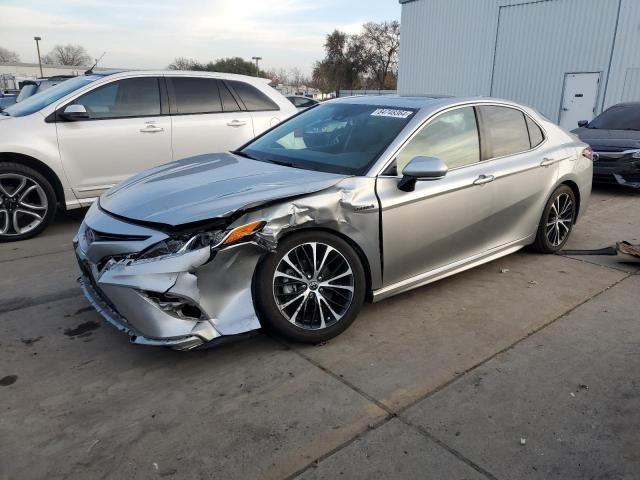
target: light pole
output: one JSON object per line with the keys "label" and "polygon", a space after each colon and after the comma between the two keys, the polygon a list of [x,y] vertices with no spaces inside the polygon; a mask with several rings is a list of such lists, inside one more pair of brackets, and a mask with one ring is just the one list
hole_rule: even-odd
{"label": "light pole", "polygon": [[253,55],[252,60],[254,60],[256,64],[256,76],[259,76],[259,61],[262,60],[262,57],[254,56]]}
{"label": "light pole", "polygon": [[35,36],[34,39],[36,42],[38,58],[39,63],[40,75],[41,78],[44,77],[42,68],[42,64],[39,46],[39,42],[41,39],[41,37],[39,36]]}

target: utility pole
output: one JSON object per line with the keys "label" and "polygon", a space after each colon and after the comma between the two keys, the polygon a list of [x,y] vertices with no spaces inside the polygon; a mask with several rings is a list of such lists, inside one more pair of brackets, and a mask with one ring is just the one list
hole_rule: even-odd
{"label": "utility pole", "polygon": [[40,76],[41,78],[44,77],[43,73],[41,57],[39,46],[39,42],[41,39],[41,37],[39,36],[35,36],[34,39],[36,42],[38,59],[40,72]]}
{"label": "utility pole", "polygon": [[258,78],[259,74],[259,61],[262,60],[262,57],[254,56],[253,55],[252,60],[254,60],[256,64],[256,75]]}

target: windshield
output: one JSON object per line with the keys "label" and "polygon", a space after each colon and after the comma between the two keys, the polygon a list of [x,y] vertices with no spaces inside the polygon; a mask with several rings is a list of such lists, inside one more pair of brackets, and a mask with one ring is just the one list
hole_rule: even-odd
{"label": "windshield", "polygon": [[35,94],[5,109],[3,113],[16,117],[20,117],[31,114],[40,110],[57,101],[72,92],[100,78],[102,78],[94,75],[95,76],[81,76],[67,80],[55,86]]}
{"label": "windshield", "polygon": [[589,123],[587,128],[592,129],[621,130],[627,130],[640,131],[640,104],[638,105],[621,105],[612,107],[608,109]]}
{"label": "windshield", "polygon": [[363,175],[372,165],[406,125],[415,113],[415,109],[384,107],[373,105],[338,103],[329,103],[314,107],[287,121],[245,147],[240,153],[257,160],[281,164],[298,168],[351,175]]}

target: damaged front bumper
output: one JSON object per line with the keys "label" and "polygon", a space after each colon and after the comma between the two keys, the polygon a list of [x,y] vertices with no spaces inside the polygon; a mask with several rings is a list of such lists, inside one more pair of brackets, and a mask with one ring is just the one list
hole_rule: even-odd
{"label": "damaged front bumper", "polygon": [[620,185],[636,189],[640,189],[640,159],[633,155],[638,155],[635,150],[633,154],[626,152],[615,153],[605,152],[596,152],[598,159],[594,163],[594,183]]}
{"label": "damaged front bumper", "polygon": [[[130,337],[133,343],[145,345],[166,346],[181,350],[188,350],[217,341],[223,337],[244,333],[261,328],[254,307],[251,287],[254,270],[265,250],[251,243],[235,245],[216,251],[208,247],[173,255],[165,255],[156,259],[136,260],[137,254],[152,245],[167,238],[167,234],[116,219],[96,207],[89,211],[74,241],[75,251],[82,274],[79,281],[85,296],[105,320]],[[104,232],[119,232],[115,236]]]}

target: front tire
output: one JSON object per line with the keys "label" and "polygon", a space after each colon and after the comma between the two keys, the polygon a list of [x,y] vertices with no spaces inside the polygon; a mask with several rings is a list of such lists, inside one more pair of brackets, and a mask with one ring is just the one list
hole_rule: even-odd
{"label": "front tire", "polygon": [[324,231],[308,231],[291,235],[280,242],[275,252],[267,257],[258,267],[255,280],[256,303],[264,324],[289,340],[314,344],[326,341],[340,334],[355,320],[364,302],[366,291],[365,273],[359,257],[352,247],[342,239]]}
{"label": "front tire", "polygon": [[568,240],[574,224],[577,210],[575,196],[572,189],[566,185],[560,185],[551,195],[546,205],[541,218],[536,237],[534,248],[541,253],[555,253],[562,249]]}
{"label": "front tire", "polygon": [[50,182],[38,172],[26,166],[11,162],[0,162],[0,242],[18,241],[33,237],[45,230],[55,216],[57,204],[54,190]]}

